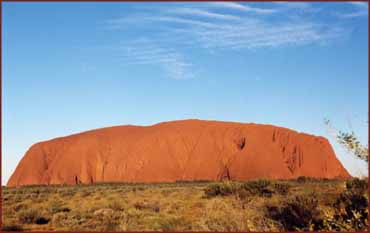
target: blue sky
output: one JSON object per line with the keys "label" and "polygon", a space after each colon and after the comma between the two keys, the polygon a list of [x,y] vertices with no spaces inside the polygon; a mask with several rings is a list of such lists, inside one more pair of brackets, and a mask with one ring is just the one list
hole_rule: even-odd
{"label": "blue sky", "polygon": [[335,129],[354,130],[363,142],[367,143],[368,84],[368,4],[363,2],[329,3],[286,2],[272,3],[235,2],[191,3],[3,3],[2,39],[3,127],[2,183],[5,183],[28,148],[36,142],[96,128],[125,124],[148,125],[163,121],[192,118],[273,124],[312,134],[328,137],[332,143],[339,159],[353,175],[366,174],[366,165],[350,156],[336,144],[323,122],[323,118],[330,118]]}

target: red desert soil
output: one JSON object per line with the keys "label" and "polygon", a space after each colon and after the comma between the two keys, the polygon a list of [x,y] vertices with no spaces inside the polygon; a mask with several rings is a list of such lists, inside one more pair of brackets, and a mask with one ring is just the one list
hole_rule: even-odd
{"label": "red desert soil", "polygon": [[261,178],[274,179],[287,179],[302,176],[325,178],[349,178],[349,174],[338,160],[328,140],[324,138],[297,132],[289,129],[268,125],[196,120],[165,122],[150,126],[119,126],[94,130],[35,144],[26,153],[8,182],[8,186],[39,184],[66,184],[108,182],[172,182],[182,180],[219,180],[223,179],[244,180]]}

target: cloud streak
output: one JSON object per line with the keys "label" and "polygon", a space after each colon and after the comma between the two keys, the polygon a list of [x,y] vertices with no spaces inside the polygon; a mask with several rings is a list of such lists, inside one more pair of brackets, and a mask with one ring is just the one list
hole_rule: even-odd
{"label": "cloud streak", "polygon": [[268,14],[275,13],[278,11],[274,9],[268,9],[253,7],[246,5],[234,2],[214,2],[210,4],[212,8],[213,7],[216,8],[220,8],[236,10],[244,12],[250,12],[260,14]]}
{"label": "cloud streak", "polygon": [[124,65],[156,65],[160,67],[165,70],[168,74],[170,78],[177,79],[188,79],[194,77],[192,70],[193,64],[185,60],[184,56],[180,53],[173,49],[168,48],[168,49],[159,46],[152,41],[148,39],[144,39],[133,42],[124,42],[120,47],[120,59]]}
{"label": "cloud streak", "polygon": [[288,8],[305,9],[311,8],[312,7],[310,3],[306,2],[273,2],[276,4],[281,5]]}
{"label": "cloud streak", "polygon": [[[209,51],[216,52],[220,50],[234,50],[266,48],[274,48],[284,46],[298,46],[316,43],[316,44],[325,43],[342,35],[343,31],[341,27],[316,22],[307,18],[300,18],[302,11],[311,14],[316,14],[320,11],[309,3],[295,3],[279,2],[272,8],[262,8],[234,2],[213,2],[204,4],[177,6],[160,7],[151,11],[143,12],[139,15],[131,15],[107,21],[107,26],[112,29],[130,30],[130,28],[140,29],[144,31],[156,29],[149,37],[139,43],[133,43],[126,49],[125,63],[138,65],[149,64],[158,65],[168,72],[174,79],[184,79],[195,76],[192,70],[196,65],[186,60],[185,48],[203,49],[205,52]],[[348,15],[343,17],[355,17],[355,14],[361,14],[368,9],[367,3],[353,2],[352,6],[358,9],[352,16]],[[293,13],[285,17],[284,9]],[[269,18],[280,14],[279,20]],[[297,11],[295,17],[290,17]]]}
{"label": "cloud streak", "polygon": [[178,8],[180,9],[176,9],[169,11],[169,13],[173,13],[179,15],[186,15],[203,17],[215,19],[228,20],[238,20],[242,19],[238,16],[233,15],[216,13],[200,9],[188,8]]}
{"label": "cloud streak", "polygon": [[337,15],[342,18],[354,18],[366,16],[368,15],[368,3],[364,2],[348,2],[348,4],[352,5],[355,9],[355,11],[348,13],[338,13]]}
{"label": "cloud streak", "polygon": [[360,8],[367,9],[368,9],[368,3],[364,2],[348,2],[351,4]]}
{"label": "cloud streak", "polygon": [[[192,41],[191,45],[195,47],[210,48],[222,48],[239,49],[244,48],[249,49],[263,47],[274,47],[286,45],[300,45],[325,41],[339,36],[340,28],[328,28],[322,25],[308,22],[287,22],[273,23],[253,18],[243,18],[243,20],[230,22],[223,22],[219,23],[173,16],[148,16],[139,18],[143,23],[150,21],[154,22],[158,21],[166,23],[168,27],[166,32],[168,37],[176,37],[180,42],[188,43]],[[119,19],[118,23],[128,23],[123,19]]]}
{"label": "cloud streak", "polygon": [[208,25],[204,27],[197,24],[197,27],[193,27],[177,31],[182,34],[186,34],[193,38],[195,45],[199,45],[204,48],[233,49],[252,49],[266,47],[274,47],[288,45],[302,45],[311,43],[322,42],[334,38],[340,34],[340,28],[334,28],[328,29],[319,24],[307,23],[282,23],[277,26],[255,19],[241,21],[241,23],[229,25],[220,25],[216,24],[212,26]]}

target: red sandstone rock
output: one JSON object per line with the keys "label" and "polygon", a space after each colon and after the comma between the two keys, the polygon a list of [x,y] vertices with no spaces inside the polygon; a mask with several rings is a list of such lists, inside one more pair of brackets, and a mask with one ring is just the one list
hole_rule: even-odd
{"label": "red sandstone rock", "polygon": [[108,182],[172,182],[182,180],[218,180],[222,179],[243,180],[262,178],[275,179],[286,179],[304,176],[326,178],[349,178],[349,174],[337,159],[333,150],[327,139],[293,131],[288,129],[269,125],[250,124],[226,122],[193,120],[166,122],[147,127],[139,126],[119,126],[94,130],[35,144],[26,153],[8,182],[8,186],[39,184],[66,184]]}

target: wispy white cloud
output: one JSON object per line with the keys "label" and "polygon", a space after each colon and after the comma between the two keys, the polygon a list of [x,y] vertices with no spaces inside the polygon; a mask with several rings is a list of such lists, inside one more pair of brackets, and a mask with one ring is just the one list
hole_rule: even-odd
{"label": "wispy white cloud", "polygon": [[[260,19],[243,17],[243,20],[237,21],[213,22],[173,16],[146,16],[139,19],[144,23],[147,21],[163,21],[170,24],[167,33],[169,37],[176,36],[181,40],[181,35],[184,39],[184,42],[192,41],[193,46],[208,48],[228,48],[232,49],[268,47],[274,47],[284,45],[302,45],[316,42],[320,42],[334,38],[339,35],[340,31],[337,27],[329,29],[323,25],[307,22],[281,22],[277,23],[264,21]],[[122,23],[125,20],[121,19],[116,22]]]}
{"label": "wispy white cloud", "polygon": [[120,53],[120,57],[122,64],[127,65],[155,65],[159,66],[166,71],[169,77],[175,79],[187,79],[195,77],[192,70],[193,64],[185,60],[184,56],[178,52],[174,49],[168,48],[164,48],[158,45],[153,41],[149,39],[141,39],[134,42],[124,42],[119,48]]}
{"label": "wispy white cloud", "polygon": [[354,11],[347,13],[337,13],[337,17],[338,16],[342,18],[354,18],[366,16],[368,15],[368,3],[366,2],[349,2],[347,3],[351,5],[355,8]]}
{"label": "wispy white cloud", "polygon": [[165,21],[171,23],[184,24],[196,26],[201,27],[212,28],[216,28],[220,26],[216,23],[204,21],[191,19],[185,18],[176,17],[170,16],[162,16],[156,17],[158,16],[154,16],[152,17],[148,17],[144,18],[145,20],[160,21]]}
{"label": "wispy white cloud", "polygon": [[368,9],[368,3],[366,2],[348,2],[353,5],[364,9]]}
{"label": "wispy white cloud", "polygon": [[269,14],[277,12],[277,10],[275,9],[269,9],[253,7],[250,6],[245,4],[242,4],[234,2],[213,2],[209,4],[212,5],[210,6],[217,8],[223,8],[241,11],[246,12],[251,12],[259,14]]}
{"label": "wispy white cloud", "polygon": [[290,12],[289,14],[293,13],[294,14],[315,14],[321,11],[322,10],[321,8],[316,6],[314,7],[311,3],[307,2],[274,2],[275,6],[276,5],[280,7],[278,8],[281,12],[289,10]]}
{"label": "wispy white cloud", "polygon": [[132,24],[137,24],[135,25],[140,26],[139,24],[143,24],[147,23],[151,21],[161,21],[173,24],[184,24],[196,26],[207,27],[211,28],[213,27],[217,27],[217,24],[206,21],[196,20],[187,18],[183,18],[169,15],[143,15],[145,16],[141,16],[135,17],[136,16],[125,17],[109,20],[106,22],[109,29],[123,29],[129,27],[127,26],[132,26]]}
{"label": "wispy white cloud", "polygon": [[235,15],[225,14],[216,13],[201,9],[189,8],[179,8],[175,9],[171,9],[170,11],[167,12],[172,13],[179,15],[187,15],[205,17],[214,19],[231,20],[238,20],[242,19],[240,17]]}
{"label": "wispy white cloud", "polygon": [[310,3],[306,2],[285,2],[281,1],[283,2],[274,2],[275,4],[283,6],[287,8],[304,9],[312,8],[312,5]]}
{"label": "wispy white cloud", "polygon": [[264,47],[274,47],[288,45],[300,45],[324,41],[336,37],[340,30],[325,30],[319,25],[308,23],[292,24],[294,23],[283,23],[278,26],[259,21],[255,21],[252,23],[245,23],[222,28],[212,29],[203,29],[199,28],[192,31],[202,44],[206,47],[214,48],[243,49],[243,48],[252,49]]}
{"label": "wispy white cloud", "polygon": [[[125,63],[139,65],[148,64],[157,65],[163,68],[172,78],[179,79],[194,77],[194,61],[190,62],[186,59],[186,49],[201,49],[206,52],[215,52],[226,49],[233,50],[267,48],[286,46],[297,46],[309,44],[322,44],[339,37],[344,33],[341,27],[315,22],[312,17],[300,17],[300,13],[295,17],[289,17],[293,14],[280,16],[278,20],[273,19],[277,14],[267,17],[263,15],[274,13],[284,14],[283,10],[298,11],[303,9],[313,13],[320,12],[309,3],[300,2],[294,3],[280,2],[270,9],[250,6],[251,5],[232,2],[213,2],[200,5],[170,6],[144,12],[107,21],[107,26],[114,29],[129,29],[134,27],[136,31],[145,30],[151,30],[150,40],[143,41],[126,46],[124,52]],[[354,8],[366,8],[363,4],[353,3]],[[256,14],[244,14],[250,12]]]}
{"label": "wispy white cloud", "polygon": [[338,13],[337,15],[342,18],[355,18],[365,16],[367,16],[367,12],[363,11],[355,11],[357,12],[345,13]]}

